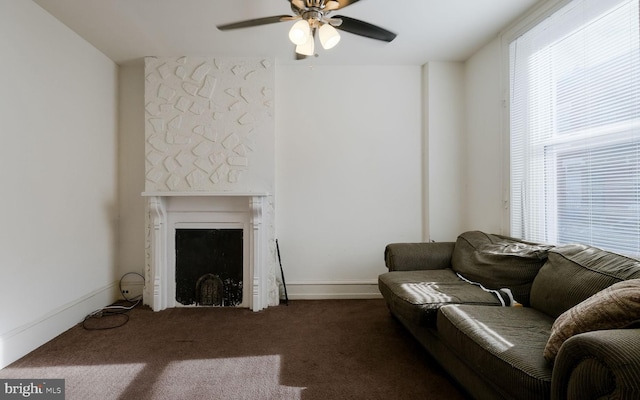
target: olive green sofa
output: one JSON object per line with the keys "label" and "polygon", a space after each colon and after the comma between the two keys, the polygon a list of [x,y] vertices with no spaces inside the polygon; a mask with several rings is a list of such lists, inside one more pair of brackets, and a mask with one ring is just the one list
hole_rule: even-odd
{"label": "olive green sofa", "polygon": [[396,243],[385,246],[385,259],[389,272],[379,275],[379,288],[393,316],[397,318],[448,373],[474,399],[640,399],[640,261],[585,245],[546,246],[503,236],[472,231],[461,234],[454,243]]}

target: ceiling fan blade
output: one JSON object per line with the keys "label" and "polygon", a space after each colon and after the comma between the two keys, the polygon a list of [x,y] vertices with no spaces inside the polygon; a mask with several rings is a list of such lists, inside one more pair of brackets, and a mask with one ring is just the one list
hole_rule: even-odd
{"label": "ceiling fan blade", "polygon": [[275,23],[290,20],[294,17],[287,15],[280,15],[278,16],[274,16],[261,18],[242,21],[237,22],[228,24],[219,25],[217,28],[222,31],[236,29],[245,28]]}
{"label": "ceiling fan blade", "polygon": [[334,28],[358,35],[382,41],[391,42],[397,35],[394,33],[382,28],[363,21],[348,17],[342,16],[334,16],[335,19],[342,19],[343,23]]}
{"label": "ceiling fan blade", "polygon": [[341,9],[359,1],[360,0],[327,0],[325,4],[325,8],[327,11],[331,11]]}
{"label": "ceiling fan blade", "polygon": [[306,6],[306,1],[304,0],[288,0],[291,4],[294,7],[299,10],[304,9]]}

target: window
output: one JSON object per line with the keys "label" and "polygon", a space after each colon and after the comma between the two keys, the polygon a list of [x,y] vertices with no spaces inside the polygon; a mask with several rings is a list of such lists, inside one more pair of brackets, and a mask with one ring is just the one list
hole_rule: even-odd
{"label": "window", "polygon": [[511,164],[511,235],[532,241],[561,244],[568,243],[583,243],[640,258],[640,20],[639,0],[573,0],[509,44]]}

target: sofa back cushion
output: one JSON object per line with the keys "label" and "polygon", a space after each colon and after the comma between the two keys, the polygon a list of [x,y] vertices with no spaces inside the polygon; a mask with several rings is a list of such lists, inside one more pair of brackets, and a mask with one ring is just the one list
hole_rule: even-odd
{"label": "sofa back cushion", "polygon": [[596,293],[614,284],[625,280],[640,278],[640,260],[635,259],[582,244],[572,244],[559,246],[549,251],[548,261],[540,270],[533,283],[531,291],[531,306],[555,318]]}
{"label": "sofa back cushion", "polygon": [[452,269],[468,280],[479,283],[488,289],[496,290],[504,288],[510,289],[516,301],[526,306],[529,305],[529,296],[532,283],[536,275],[547,259],[547,252],[552,246],[532,243],[504,236],[484,233],[479,231],[470,231],[462,234],[457,238],[452,257]]}

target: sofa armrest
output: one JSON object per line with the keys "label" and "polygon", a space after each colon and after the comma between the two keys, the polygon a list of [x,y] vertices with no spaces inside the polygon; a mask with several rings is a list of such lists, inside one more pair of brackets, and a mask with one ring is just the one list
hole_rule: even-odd
{"label": "sofa armrest", "polygon": [[449,268],[451,264],[451,259],[455,243],[453,242],[424,242],[422,243],[398,243],[388,244],[385,248],[384,256],[386,265],[389,271],[400,271],[419,270],[440,269]]}
{"label": "sofa armrest", "polygon": [[640,329],[630,329],[604,330],[584,333],[572,337],[565,342],[560,349],[554,365],[552,377],[552,399],[556,400],[565,399],[591,399],[604,398],[629,399],[640,399]]}

